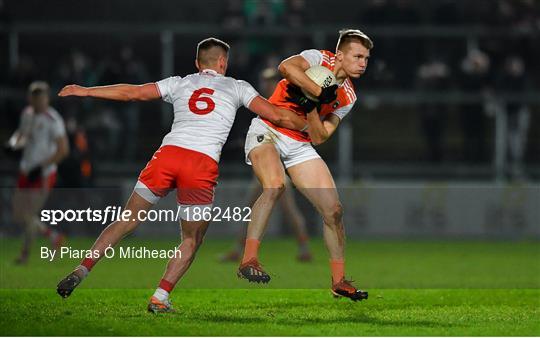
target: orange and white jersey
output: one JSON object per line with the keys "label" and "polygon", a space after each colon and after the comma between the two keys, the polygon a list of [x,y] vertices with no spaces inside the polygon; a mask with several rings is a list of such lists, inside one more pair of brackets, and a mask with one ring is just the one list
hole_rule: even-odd
{"label": "orange and white jersey", "polygon": [[[66,135],[64,123],[62,118],[58,112],[52,107],[48,107],[45,112],[35,113],[31,106],[27,106],[22,112],[18,131],[27,138],[24,148],[20,164],[20,170],[25,174],[48,159],[57,152],[57,139]],[[57,171],[57,164],[48,164],[43,170],[43,175],[47,176]]]}
{"label": "orange and white jersey", "polygon": [[170,77],[155,83],[164,101],[173,104],[174,118],[171,130],[163,139],[161,146],[172,145],[200,152],[209,156],[219,163],[222,148],[227,139],[238,109],[242,106],[249,107],[250,102],[260,94],[247,82],[224,76],[212,70],[206,69],[198,73],[188,75],[183,78],[176,76]]}
{"label": "orange and white jersey", "polygon": [[[342,119],[349,113],[357,99],[354,87],[350,79],[349,77],[338,87],[337,94],[337,99],[329,104],[323,104],[319,115],[323,118],[329,114],[333,114]],[[329,51],[311,49],[303,51],[299,54],[307,60],[310,66],[321,65],[333,71],[335,63],[335,54]],[[282,79],[277,86],[269,101],[275,105],[295,112],[300,116],[305,118],[304,112],[295,104],[287,100],[287,90],[288,80]],[[303,142],[309,142],[311,141],[307,133],[288,129],[276,126],[266,119],[261,119],[268,125],[282,133],[296,140]]]}

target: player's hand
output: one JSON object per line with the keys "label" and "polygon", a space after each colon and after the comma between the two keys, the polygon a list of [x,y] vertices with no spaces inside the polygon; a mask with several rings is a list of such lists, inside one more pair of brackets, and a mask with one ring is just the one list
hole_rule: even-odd
{"label": "player's hand", "polygon": [[28,181],[31,183],[37,182],[38,180],[42,178],[43,170],[41,166],[39,166],[33,169],[28,172],[27,177]]}
{"label": "player's hand", "polygon": [[286,100],[291,102],[301,107],[301,109],[306,113],[310,113],[317,105],[317,103],[307,98],[303,93],[299,87],[292,84],[288,84],[286,89],[287,95]]}
{"label": "player's hand", "polygon": [[332,102],[337,99],[337,92],[338,86],[339,85],[335,84],[324,88],[322,88],[321,93],[318,97],[319,103],[324,104],[326,104]]}
{"label": "player's hand", "polygon": [[88,89],[85,87],[77,85],[71,84],[73,85],[68,85],[63,88],[62,89],[58,94],[58,96],[62,97],[71,96],[88,96]]}
{"label": "player's hand", "polygon": [[22,150],[20,149],[15,149],[8,143],[10,142],[6,142],[3,146],[3,151],[6,155],[8,157],[17,160],[19,160],[22,154]]}

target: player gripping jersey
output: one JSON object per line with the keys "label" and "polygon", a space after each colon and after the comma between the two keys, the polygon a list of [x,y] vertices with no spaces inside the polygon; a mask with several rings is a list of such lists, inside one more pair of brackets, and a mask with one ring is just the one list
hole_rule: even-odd
{"label": "player gripping jersey", "polygon": [[[173,105],[174,118],[171,130],[164,138],[162,144],[142,171],[135,188],[124,209],[135,215],[147,210],[162,197],[172,190],[177,189],[177,200],[181,208],[181,243],[178,248],[182,257],[172,257],[160,282],[148,305],[148,310],[152,312],[172,312],[169,294],[191,264],[206,232],[209,222],[205,220],[192,221],[185,211],[194,206],[207,206],[212,204],[214,188],[217,182],[220,153],[234,121],[237,109],[244,106],[280,126],[300,130],[305,127],[306,122],[292,112],[274,106],[260,96],[247,82],[224,76],[227,68],[229,45],[215,38],[209,38],[200,42],[197,47],[196,65],[200,72],[182,78],[177,76],[144,85],[117,85],[87,88],[74,85],[67,86],[60,92],[59,96],[89,96],[121,101],[136,100],[140,101],[161,99]],[[106,248],[115,245],[127,234],[133,231],[140,223],[139,219],[114,221],[104,230],[91,248],[91,252],[98,253],[91,258],[84,259],[78,267],[58,284],[56,292],[64,298],[69,296],[103,255]]]}

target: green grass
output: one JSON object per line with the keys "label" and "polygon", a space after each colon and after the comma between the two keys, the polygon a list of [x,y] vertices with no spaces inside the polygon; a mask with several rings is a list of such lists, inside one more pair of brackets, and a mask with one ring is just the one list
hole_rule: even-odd
{"label": "green grass", "polygon": [[[344,299],[334,300],[328,290],[329,276],[327,258],[321,241],[311,243],[316,259],[309,265],[294,261],[295,245],[293,241],[269,240],[262,244],[262,261],[273,277],[269,286],[247,284],[235,276],[236,264],[221,264],[216,262],[217,255],[231,245],[231,240],[207,240],[191,269],[171,295],[178,313],[154,316],[145,312],[146,303],[164,269],[165,260],[127,260],[111,259],[100,262],[81,286],[70,298],[63,300],[55,294],[54,285],[80,260],[66,258],[48,262],[40,259],[37,247],[27,267],[12,266],[20,242],[5,238],[0,241],[0,324],[2,335],[206,335],[210,336],[249,335],[334,335],[341,336],[448,335],[455,336],[540,335],[540,247],[538,242],[487,242],[349,241],[347,252],[347,274],[353,276],[357,284],[371,291],[369,300],[357,303]],[[144,246],[171,249],[176,241],[145,241],[131,239],[121,244],[125,246]],[[91,240],[74,240],[69,243],[74,248],[87,248]]]}
{"label": "green grass", "polygon": [[345,299],[333,300],[327,290],[284,289],[258,290],[224,289],[177,289],[174,294],[175,304],[180,312],[156,316],[145,313],[144,309],[150,290],[119,290],[81,289],[69,299],[63,301],[50,290],[5,290],[1,292],[2,301],[0,324],[4,335],[195,335],[345,335],[349,336],[366,335],[456,335],[460,336],[481,335],[538,335],[540,331],[538,303],[539,290],[407,290],[379,289],[371,290],[372,297],[367,302],[353,303]]}

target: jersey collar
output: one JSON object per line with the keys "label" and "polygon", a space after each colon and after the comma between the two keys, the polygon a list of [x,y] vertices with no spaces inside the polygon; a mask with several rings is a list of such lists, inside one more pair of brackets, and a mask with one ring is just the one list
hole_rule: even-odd
{"label": "jersey collar", "polygon": [[212,69],[204,69],[200,71],[201,76],[202,74],[214,76],[222,76],[224,75],[220,74],[214,70]]}

